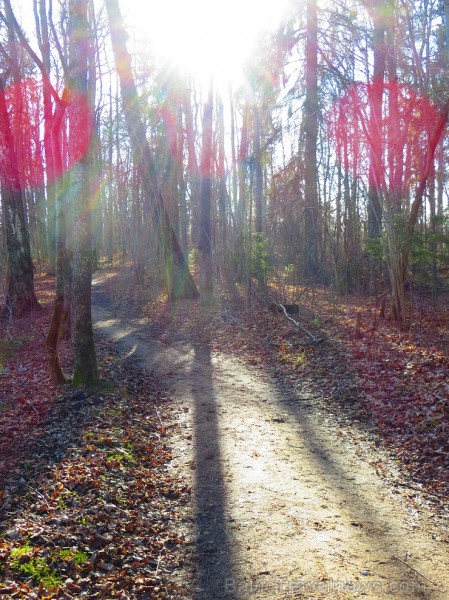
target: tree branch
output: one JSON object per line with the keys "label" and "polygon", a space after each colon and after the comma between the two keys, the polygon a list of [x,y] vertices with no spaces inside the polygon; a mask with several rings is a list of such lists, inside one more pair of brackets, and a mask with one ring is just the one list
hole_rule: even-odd
{"label": "tree branch", "polygon": [[292,322],[295,326],[305,333],[314,343],[320,343],[324,341],[324,338],[318,338],[304,327],[297,321],[288,315],[285,306],[281,304],[277,304],[277,307],[281,309],[287,319]]}

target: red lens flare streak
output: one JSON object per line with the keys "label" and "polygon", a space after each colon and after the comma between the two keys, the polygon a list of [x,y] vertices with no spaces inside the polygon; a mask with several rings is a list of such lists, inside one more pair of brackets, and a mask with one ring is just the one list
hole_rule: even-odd
{"label": "red lens flare streak", "polygon": [[[30,78],[24,80],[17,84],[11,84],[0,91],[6,102],[21,188],[29,187],[34,188],[41,187],[46,183],[61,176],[84,157],[89,147],[93,126],[93,112],[86,96],[72,90],[65,90],[62,101],[66,104],[64,118],[61,123],[60,136],[62,141],[64,129],[68,133],[68,122],[74,129],[68,137],[70,141],[67,151],[52,176],[45,167],[42,84],[34,79]],[[0,166],[2,179],[6,185],[15,181],[11,166],[1,161]]]}
{"label": "red lens flare streak", "polygon": [[[375,81],[369,84],[357,83],[350,86],[342,97],[334,104],[329,121],[329,129],[334,141],[339,161],[347,172],[351,172],[353,176],[367,179],[372,176],[376,184],[382,191],[392,191],[400,196],[420,180],[427,163],[429,144],[434,135],[440,119],[440,112],[433,103],[408,86],[394,82]],[[374,105],[380,94],[382,101],[382,114],[377,119]]]}

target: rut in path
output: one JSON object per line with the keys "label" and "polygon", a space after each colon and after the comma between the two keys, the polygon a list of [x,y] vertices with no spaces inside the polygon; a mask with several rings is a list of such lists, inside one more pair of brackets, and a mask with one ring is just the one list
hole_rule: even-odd
{"label": "rut in path", "polygon": [[449,599],[449,555],[446,532],[438,532],[422,514],[418,515],[395,486],[378,476],[371,462],[359,456],[331,415],[316,407],[313,393],[305,387],[300,394],[288,390],[258,371],[249,368],[231,356],[212,352],[207,342],[200,345],[186,339],[167,343],[152,339],[145,322],[123,323],[105,306],[94,305],[93,312],[96,327],[116,341],[120,348],[158,376],[168,385],[178,406],[178,435],[173,441],[174,466],[193,488],[192,504],[185,516],[186,532],[195,542],[190,568],[175,576],[189,583],[193,599],[210,600],[217,598],[274,600],[284,598],[412,598]]}

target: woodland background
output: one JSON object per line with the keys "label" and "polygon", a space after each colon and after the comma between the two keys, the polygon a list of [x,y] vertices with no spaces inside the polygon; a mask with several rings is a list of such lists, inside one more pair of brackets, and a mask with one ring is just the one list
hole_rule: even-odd
{"label": "woodland background", "polygon": [[[95,300],[121,319],[145,320],[149,337],[171,342],[183,336],[211,352],[230,353],[267,373],[290,390],[309,388],[312,403],[337,416],[342,425],[334,434],[348,444],[348,456],[360,443],[378,476],[405,490],[415,511],[431,504],[434,520],[446,520],[449,483],[449,296],[448,116],[449,112],[449,4],[448,0],[293,2],[277,30],[262,37],[245,67],[245,83],[239,86],[201,85],[182,70],[157,58],[122,16],[118,0],[0,0],[0,510],[0,593],[77,597],[82,592],[117,597],[149,594],[152,598],[191,597],[185,580],[180,589],[171,576],[182,564],[183,543],[179,517],[192,491],[170,474],[171,455],[165,440],[172,429],[184,437],[164,383],[128,362],[111,343],[93,334],[91,312],[93,275]],[[118,519],[112,501],[124,509]],[[29,7],[29,19],[18,19]]]}
{"label": "woodland background", "polygon": [[[247,308],[269,302],[295,304],[312,289],[324,291],[333,306],[356,294],[366,298],[365,308],[375,306],[367,329],[377,331],[378,319],[390,318],[400,332],[416,333],[422,312],[444,326],[449,262],[447,175],[447,141],[449,41],[449,4],[440,2],[337,2],[330,6],[310,0],[303,5],[294,2],[277,31],[260,38],[256,54],[245,64],[246,83],[237,89],[199,86],[189,75],[151,55],[146,41],[128,35],[117,0],[32,1],[34,28],[25,31],[15,16],[21,4],[5,0],[1,4],[0,74],[1,276],[5,301],[2,315],[6,324],[39,306],[34,289],[34,269],[56,275],[53,315],[45,340],[51,375],[56,384],[67,381],[59,363],[58,345],[64,337],[72,339],[73,383],[91,385],[99,382],[90,314],[92,271],[117,259],[129,265],[136,287],[150,283],[166,293],[170,301],[200,297],[205,307],[226,296]],[[356,337],[363,338],[362,311],[354,311]],[[312,343],[322,339],[305,330]]]}

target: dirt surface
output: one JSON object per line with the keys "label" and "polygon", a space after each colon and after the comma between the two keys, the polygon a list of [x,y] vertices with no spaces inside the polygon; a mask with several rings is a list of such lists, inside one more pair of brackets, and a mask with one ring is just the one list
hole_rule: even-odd
{"label": "dirt surface", "polygon": [[425,497],[394,472],[394,463],[389,464],[387,478],[380,473],[388,458],[365,436],[356,436],[352,427],[324,409],[307,381],[297,390],[230,355],[214,352],[204,336],[163,337],[143,319],[123,322],[103,294],[98,282],[94,288],[94,326],[117,342],[119,349],[153,372],[169,387],[177,408],[173,429],[173,468],[193,488],[192,503],[185,515],[186,540],[190,540],[185,569],[176,576],[191,582],[192,598],[207,600],[229,598],[234,600],[297,598],[449,598],[449,537],[444,521],[437,518]]}

